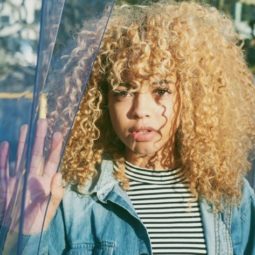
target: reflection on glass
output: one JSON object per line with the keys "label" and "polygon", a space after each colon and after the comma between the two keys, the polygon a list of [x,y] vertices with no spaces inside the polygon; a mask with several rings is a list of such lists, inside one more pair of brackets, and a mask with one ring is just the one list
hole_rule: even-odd
{"label": "reflection on glass", "polygon": [[[2,142],[0,146],[1,190],[0,202],[1,208],[0,213],[1,219],[0,244],[3,254],[27,254],[23,249],[31,234],[39,236],[33,244],[40,252],[40,232],[48,225],[47,218],[53,204],[49,202],[52,177],[54,182],[59,182],[59,175],[56,174],[62,151],[69,132],[93,64],[106,25],[113,5],[113,1],[97,0],[89,2],[82,0],[66,1],[62,0],[54,1],[43,1],[40,37],[35,82],[35,86],[30,85],[29,90],[26,82],[22,80],[19,93],[14,94],[17,80],[13,82],[14,86],[8,86],[7,80],[2,79],[1,87],[3,96],[17,98],[17,108],[26,117],[21,120],[15,116],[7,116],[13,106],[13,100],[6,104],[6,98],[0,100],[0,108],[1,114],[6,116],[1,127],[8,130],[2,133],[1,141],[10,141],[8,135],[12,132],[16,133],[14,142]],[[74,87],[72,80],[73,67],[81,63],[87,71],[82,83]],[[84,45],[79,51],[74,50],[77,40],[84,40]],[[3,95],[5,87],[8,87],[8,93]],[[35,68],[32,64],[31,72],[32,76]],[[59,193],[64,190],[59,184]],[[27,109],[23,106],[27,104]]]}

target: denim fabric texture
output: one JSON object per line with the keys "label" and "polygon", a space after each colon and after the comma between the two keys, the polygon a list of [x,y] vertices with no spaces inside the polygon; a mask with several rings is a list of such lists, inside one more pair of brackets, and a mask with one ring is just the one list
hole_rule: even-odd
{"label": "denim fabric texture", "polygon": [[[49,227],[42,235],[39,252],[40,255],[59,255],[63,254],[74,255],[147,255],[152,254],[150,240],[146,229],[137,215],[125,191],[121,189],[117,181],[112,175],[113,169],[113,163],[109,160],[104,160],[101,165],[100,176],[96,183],[91,183],[85,187],[81,194],[76,193],[69,187],[66,191],[63,201]],[[210,205],[204,199],[200,200],[200,205],[208,255],[255,255],[255,196],[253,190],[245,180],[242,200],[240,206],[231,208],[226,207],[222,213],[213,213]],[[25,246],[23,252],[24,255],[35,255],[37,251],[37,243],[39,235],[25,237]]]}

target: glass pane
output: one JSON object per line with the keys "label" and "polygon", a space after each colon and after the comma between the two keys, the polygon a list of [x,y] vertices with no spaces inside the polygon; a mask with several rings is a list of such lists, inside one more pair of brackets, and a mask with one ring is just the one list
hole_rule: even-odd
{"label": "glass pane", "polygon": [[[43,1],[42,10],[40,37],[35,82],[35,86],[30,86],[29,101],[29,107],[26,111],[26,119],[17,123],[18,118],[13,116],[11,121],[8,115],[3,123],[8,129],[0,141],[8,141],[9,132],[17,132],[14,144],[1,143],[0,155],[1,171],[1,187],[5,195],[2,199],[2,225],[0,234],[2,254],[17,254],[26,253],[23,246],[30,240],[28,236],[32,233],[34,237],[33,242],[34,254],[40,251],[40,234],[43,229],[44,219],[50,196],[50,180],[57,170],[60,156],[65,145],[58,147],[58,159],[51,168],[51,172],[47,172],[48,158],[56,158],[51,151],[52,138],[55,132],[61,132],[54,135],[55,142],[60,136],[64,137],[63,144],[65,144],[82,96],[108,20],[113,4],[113,0],[98,0],[92,1],[76,0]],[[82,63],[86,71],[82,84],[75,86],[71,79],[73,67]],[[84,40],[84,46],[77,51],[76,46],[78,40]],[[29,127],[24,124],[20,130],[20,135],[18,139],[19,127],[24,123],[29,123]],[[19,102],[17,107],[23,112],[23,105]],[[11,157],[8,162],[7,157],[8,150]],[[7,105],[3,102],[2,113]],[[8,121],[14,124],[8,126]],[[12,173],[8,177],[7,172]],[[8,108],[5,113],[9,112]]]}

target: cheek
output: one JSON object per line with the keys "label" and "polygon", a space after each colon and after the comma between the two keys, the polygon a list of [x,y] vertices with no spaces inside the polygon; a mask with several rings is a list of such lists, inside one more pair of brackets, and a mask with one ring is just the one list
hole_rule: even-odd
{"label": "cheek", "polygon": [[111,120],[112,126],[115,132],[118,136],[122,136],[121,135],[125,126],[125,120],[124,115],[122,111],[120,111],[120,108],[114,106],[110,106],[112,107],[109,107],[109,113]]}
{"label": "cheek", "polygon": [[163,120],[162,130],[161,131],[164,136],[164,138],[168,138],[165,136],[172,136],[175,129],[176,131],[178,124],[178,107],[175,105],[174,104],[173,100],[168,100],[170,101],[164,102],[166,103],[161,106],[165,109],[161,113]]}
{"label": "cheek", "polygon": [[160,112],[159,114],[164,118],[167,123],[173,119],[174,113],[173,103],[172,100],[168,100],[168,101],[162,103],[161,106]]}
{"label": "cheek", "polygon": [[112,125],[115,130],[116,127],[117,122],[118,124],[118,117],[116,113],[115,109],[114,109],[111,107],[109,107],[109,113]]}
{"label": "cheek", "polygon": [[170,137],[175,136],[175,135],[180,123],[180,110],[176,107],[171,107],[167,113],[168,113],[168,118],[166,126],[166,133],[170,135]]}

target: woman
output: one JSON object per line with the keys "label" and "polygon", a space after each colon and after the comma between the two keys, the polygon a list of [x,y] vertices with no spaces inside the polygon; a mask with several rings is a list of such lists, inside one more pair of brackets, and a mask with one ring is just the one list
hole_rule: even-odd
{"label": "woman", "polygon": [[[255,199],[253,191],[243,178],[250,167],[248,157],[254,146],[255,131],[254,127],[255,91],[251,75],[243,59],[243,55],[231,21],[213,8],[185,2],[178,4],[159,3],[148,6],[128,6],[116,7],[105,34],[98,57],[95,62],[85,96],[76,119],[63,161],[62,174],[67,186],[65,192],[59,184],[61,176],[50,173],[52,199],[49,205],[40,247],[40,254],[225,254],[255,254],[255,235],[254,231]],[[74,84],[81,82],[84,71],[82,59],[66,82]],[[38,236],[28,236],[24,254],[34,254],[33,244]],[[77,47],[72,57],[77,56],[82,46],[82,40],[78,40]],[[56,149],[61,147],[61,138],[55,136]],[[35,228],[26,232],[33,235],[37,232]],[[53,161],[56,165],[59,153],[57,152]]]}

